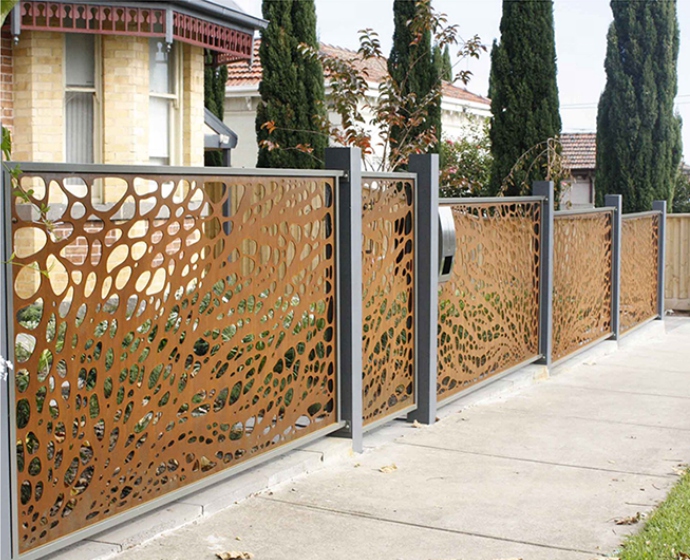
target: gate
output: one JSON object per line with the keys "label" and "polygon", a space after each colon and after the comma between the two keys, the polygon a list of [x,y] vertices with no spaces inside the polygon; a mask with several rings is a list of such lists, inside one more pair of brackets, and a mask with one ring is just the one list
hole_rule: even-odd
{"label": "gate", "polygon": [[12,442],[13,509],[15,553],[42,553],[97,532],[129,515],[157,507],[272,454],[341,428],[339,404],[335,210],[338,172],[234,173],[213,174],[212,170],[137,169],[27,164],[17,181],[28,200],[5,191],[5,243],[14,246],[14,256],[8,266],[7,341],[15,363],[15,383],[9,386]]}
{"label": "gate", "polygon": [[553,330],[553,360],[557,361],[613,335],[612,321],[613,221],[614,211],[611,207],[579,211],[566,211],[556,212],[554,222]]}
{"label": "gate", "polygon": [[362,223],[363,245],[362,266],[363,290],[362,294],[363,336],[362,364],[363,418],[365,429],[394,416],[400,416],[416,407],[416,347],[415,318],[416,282],[416,174],[390,174],[365,174],[362,178]]}
{"label": "gate", "polygon": [[621,249],[620,324],[621,334],[657,317],[658,312],[659,280],[658,270],[659,256],[659,229],[661,213],[656,211],[622,215]]}
{"label": "gate", "polygon": [[539,197],[518,198],[470,199],[441,199],[440,204],[451,208],[454,220],[456,245],[455,260],[449,280],[439,289],[438,348],[438,379],[437,392],[439,400],[447,400],[465,389],[489,378],[540,359],[539,336],[542,210],[543,199]]}

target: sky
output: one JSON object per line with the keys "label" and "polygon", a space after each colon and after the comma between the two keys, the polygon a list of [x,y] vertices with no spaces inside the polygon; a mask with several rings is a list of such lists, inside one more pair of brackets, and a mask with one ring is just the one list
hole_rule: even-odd
{"label": "sky", "polygon": [[[606,36],[612,17],[608,0],[555,0],[555,25],[558,72],[558,81],[563,132],[596,131],[596,107],[605,83],[604,61],[606,50]],[[354,49],[358,47],[358,30],[370,27],[378,32],[385,53],[390,51],[393,32],[392,0],[316,0],[318,34],[321,42]],[[458,24],[460,36],[468,38],[478,34],[489,49],[494,39],[499,37],[502,0],[433,0],[435,10],[447,14],[449,24]],[[685,161],[690,163],[690,0],[678,0],[678,18],[681,33],[678,92],[676,107],[684,122],[683,135]],[[487,95],[490,66],[490,58],[487,51],[478,61],[458,61],[458,68],[466,68],[474,73],[467,89],[483,95]],[[254,15],[261,16],[261,0],[234,0],[242,9]]]}

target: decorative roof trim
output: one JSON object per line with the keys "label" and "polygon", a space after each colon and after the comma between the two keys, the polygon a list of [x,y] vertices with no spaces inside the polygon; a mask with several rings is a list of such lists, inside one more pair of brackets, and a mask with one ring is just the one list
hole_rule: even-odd
{"label": "decorative roof trim", "polygon": [[[178,10],[168,4],[152,6],[150,2],[114,3],[107,0],[88,2],[65,2],[53,0],[21,0],[14,12],[19,25],[12,26],[16,35],[23,29],[31,30],[147,37],[165,37],[167,41],[175,40],[209,49],[215,52],[223,63],[241,60],[251,60],[253,51],[253,35],[255,27],[238,29],[236,25],[221,23],[189,13],[189,8]],[[194,7],[193,3],[185,3],[185,6]]]}

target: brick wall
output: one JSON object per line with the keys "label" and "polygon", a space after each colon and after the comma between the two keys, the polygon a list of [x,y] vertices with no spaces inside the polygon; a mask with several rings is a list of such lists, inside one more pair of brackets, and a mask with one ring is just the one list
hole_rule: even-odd
{"label": "brick wall", "polygon": [[13,49],[14,93],[14,116],[13,159],[20,161],[51,162],[64,162],[64,92],[63,77],[64,37],[61,33],[36,32],[24,31],[19,42]]}
{"label": "brick wall", "polygon": [[149,44],[148,39],[144,38],[117,36],[102,36],[103,67],[103,164],[148,164],[148,140]]}
{"label": "brick wall", "polygon": [[0,39],[0,118],[4,126],[13,132],[13,116],[14,118],[13,76],[12,39],[11,34],[6,30],[1,30]]}
{"label": "brick wall", "polygon": [[183,159],[182,164],[186,166],[204,166],[204,69],[203,48],[185,44],[182,49],[183,57],[183,82],[182,101],[183,113],[182,117],[183,153]]}

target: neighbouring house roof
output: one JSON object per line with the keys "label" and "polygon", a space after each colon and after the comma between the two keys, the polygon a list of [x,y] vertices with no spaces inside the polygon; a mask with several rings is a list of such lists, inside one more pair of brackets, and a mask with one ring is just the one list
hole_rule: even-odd
{"label": "neighbouring house roof", "polygon": [[[254,47],[254,56],[250,66],[245,62],[232,63],[228,65],[228,87],[257,87],[262,78],[262,68],[259,53],[260,40],[256,40]],[[355,58],[355,66],[359,69],[366,69],[370,82],[377,83],[382,82],[387,73],[387,62],[386,58],[372,59],[365,62],[356,59],[357,53],[352,50],[327,44],[321,42],[320,47],[321,52],[332,57],[351,60]],[[490,100],[485,97],[475,94],[464,88],[459,87],[444,81],[442,90],[443,96],[490,107]]]}
{"label": "neighbouring house roof", "polygon": [[207,48],[218,55],[216,59],[221,63],[252,59],[254,31],[267,27],[266,21],[245,13],[231,0],[170,0],[164,1],[64,0],[20,0],[12,12],[11,31],[16,38],[22,30],[124,35],[165,38],[170,44],[173,40]]}
{"label": "neighbouring house roof", "polygon": [[566,159],[572,170],[589,170],[594,171],[596,167],[596,133],[562,133],[560,139],[562,147],[562,154]]}

